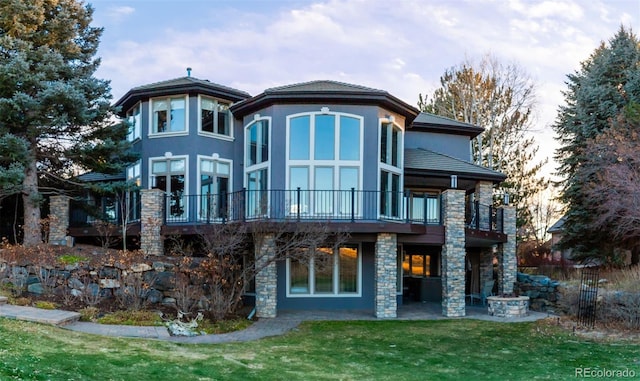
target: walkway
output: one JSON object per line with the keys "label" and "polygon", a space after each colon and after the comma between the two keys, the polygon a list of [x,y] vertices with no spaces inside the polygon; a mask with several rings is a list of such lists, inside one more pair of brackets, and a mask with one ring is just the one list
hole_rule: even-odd
{"label": "walkway", "polygon": [[[252,341],[267,337],[281,335],[295,328],[303,321],[334,320],[377,320],[372,313],[365,311],[279,311],[278,318],[261,318],[244,330],[223,334],[215,334],[190,337],[180,337],[170,336],[166,328],[162,326],[148,327],[117,325],[107,325],[78,321],[79,313],[57,310],[48,310],[5,304],[6,300],[0,297],[0,317],[50,324],[74,331],[93,334],[116,337],[145,338],[184,343],[222,343]],[[413,303],[406,305],[400,306],[397,320],[425,320],[448,319],[441,314],[441,305],[436,303]],[[500,318],[487,315],[487,307],[475,306],[468,306],[466,310],[467,315],[463,318],[509,323],[541,320],[549,314],[532,311],[525,318]]]}

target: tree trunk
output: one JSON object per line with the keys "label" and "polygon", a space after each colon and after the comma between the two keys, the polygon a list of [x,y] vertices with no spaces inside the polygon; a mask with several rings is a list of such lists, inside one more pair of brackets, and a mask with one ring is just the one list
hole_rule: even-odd
{"label": "tree trunk", "polygon": [[40,223],[40,204],[41,198],[38,191],[38,180],[36,159],[33,159],[28,166],[23,183],[23,207],[24,211],[23,242],[23,246],[33,246],[42,242],[42,237]]}
{"label": "tree trunk", "polygon": [[636,246],[632,249],[631,256],[631,266],[640,264],[640,247]]}

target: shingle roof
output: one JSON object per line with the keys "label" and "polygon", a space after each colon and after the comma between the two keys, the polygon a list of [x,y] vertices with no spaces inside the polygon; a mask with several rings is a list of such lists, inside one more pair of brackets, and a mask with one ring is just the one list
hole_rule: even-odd
{"label": "shingle roof", "polygon": [[233,88],[208,81],[192,77],[182,77],[139,86],[131,89],[115,103],[115,106],[121,107],[120,114],[122,115],[139,101],[147,99],[151,97],[190,93],[191,94],[200,94],[218,97],[233,102],[237,102],[250,97],[249,93]]}
{"label": "shingle roof", "polygon": [[301,92],[346,92],[350,93],[355,92],[367,92],[383,94],[388,94],[386,91],[353,84],[329,80],[317,80],[301,83],[293,84],[266,89],[264,93]]}
{"label": "shingle roof", "polygon": [[329,80],[312,81],[276,87],[270,88],[251,98],[246,99],[231,106],[231,110],[236,117],[242,117],[273,104],[287,104],[314,103],[337,104],[376,105],[398,113],[407,118],[408,124],[418,115],[419,110],[385,91],[368,87]]}
{"label": "shingle roof", "polygon": [[421,112],[412,123],[412,128],[423,129],[429,131],[445,133],[450,133],[474,137],[483,132],[485,128],[471,124],[462,122],[452,119],[425,112]]}
{"label": "shingle roof", "polygon": [[106,174],[94,172],[88,172],[78,176],[77,179],[84,182],[93,182],[108,181],[125,180],[126,177],[124,172],[119,174]]}
{"label": "shingle roof", "polygon": [[554,223],[547,231],[549,233],[551,233],[562,232],[564,228],[563,227],[566,221],[566,216],[562,216],[559,220]]}
{"label": "shingle roof", "polygon": [[486,179],[494,181],[502,181],[507,178],[503,173],[496,171],[456,158],[443,154],[424,149],[406,149],[404,152],[404,165],[405,169],[421,170],[446,174],[453,174],[465,177],[482,179]]}
{"label": "shingle roof", "polygon": [[250,97],[250,93],[227,86],[196,78],[187,76],[153,83],[139,86],[133,88],[130,90],[143,90],[165,88],[171,88],[176,87],[193,85],[195,84],[200,85],[214,89],[223,90],[245,96],[246,97]]}

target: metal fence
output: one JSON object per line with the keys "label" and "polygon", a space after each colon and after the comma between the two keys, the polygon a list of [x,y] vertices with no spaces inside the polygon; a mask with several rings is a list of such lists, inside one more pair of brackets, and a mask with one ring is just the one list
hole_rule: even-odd
{"label": "metal fence", "polygon": [[229,221],[264,219],[283,220],[326,220],[347,222],[385,220],[420,224],[437,225],[441,224],[442,216],[440,196],[426,193],[343,190],[246,190],[225,194],[207,194],[197,195],[167,194],[165,204],[166,224],[189,223],[223,223]]}
{"label": "metal fence", "polygon": [[466,208],[466,221],[467,227],[477,230],[503,232],[503,208],[497,208],[491,205],[485,205],[481,204],[477,201],[469,202]]}
{"label": "metal fence", "polygon": [[598,268],[584,268],[582,271],[581,282],[578,305],[578,314],[577,319],[579,325],[592,328],[595,324],[596,318],[597,296],[598,288],[599,272]]}

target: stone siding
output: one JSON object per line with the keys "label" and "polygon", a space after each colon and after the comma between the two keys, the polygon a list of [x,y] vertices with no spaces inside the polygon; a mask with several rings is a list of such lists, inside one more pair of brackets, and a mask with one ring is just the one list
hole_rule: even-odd
{"label": "stone siding", "polygon": [[396,297],[397,281],[397,238],[396,234],[386,233],[378,233],[375,249],[375,316],[378,318],[395,318],[397,315],[397,301]]}
{"label": "stone siding", "polygon": [[140,189],[141,199],[141,220],[140,243],[140,248],[146,255],[159,256],[164,255],[164,241],[160,231],[164,221],[164,208],[165,192],[158,189]]}
{"label": "stone siding", "polygon": [[465,316],[465,225],[465,191],[449,189],[443,193],[443,224],[445,228],[445,242],[442,248],[442,278],[443,298],[442,303],[443,315],[449,317]]}
{"label": "stone siding", "polygon": [[268,234],[261,237],[256,244],[255,250],[256,260],[256,267],[261,270],[256,274],[255,281],[256,295],[255,300],[256,316],[264,318],[273,318],[277,316],[277,271],[276,264],[274,260],[275,250],[275,243],[273,235]]}
{"label": "stone siding", "polygon": [[49,226],[49,233],[48,242],[57,245],[62,244],[66,244],[66,238],[69,225],[70,199],[68,196],[50,196],[50,203]]}
{"label": "stone siding", "polygon": [[504,232],[507,236],[507,242],[499,244],[498,257],[499,268],[498,273],[498,290],[499,294],[509,294],[513,293],[516,280],[517,270],[516,243],[516,216],[515,207],[511,206],[502,207],[504,212],[503,217]]}

